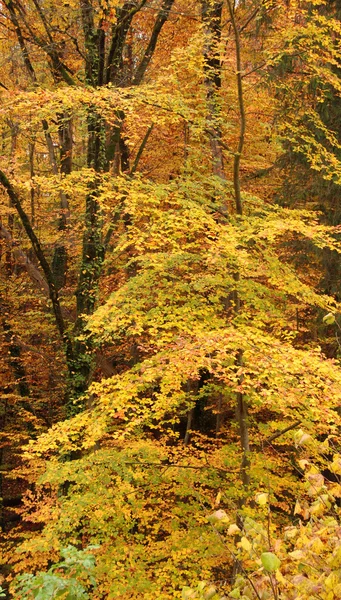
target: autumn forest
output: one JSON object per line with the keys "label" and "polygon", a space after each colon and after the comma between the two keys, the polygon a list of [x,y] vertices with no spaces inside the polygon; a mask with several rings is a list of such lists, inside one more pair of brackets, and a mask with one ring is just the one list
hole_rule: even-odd
{"label": "autumn forest", "polygon": [[341,0],[0,0],[0,556],[0,598],[23,600],[211,600],[341,600]]}

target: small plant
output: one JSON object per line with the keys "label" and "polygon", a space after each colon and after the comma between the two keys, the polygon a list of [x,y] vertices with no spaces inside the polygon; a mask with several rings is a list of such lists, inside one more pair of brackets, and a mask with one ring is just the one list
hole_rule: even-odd
{"label": "small plant", "polygon": [[96,586],[95,578],[92,575],[95,565],[95,557],[88,552],[97,546],[90,546],[83,551],[79,551],[74,547],[70,545],[66,548],[61,550],[61,554],[64,560],[54,565],[46,572],[41,572],[36,575],[26,573],[16,578],[14,590],[17,598],[24,600],[51,600],[57,598],[61,598],[64,600],[89,600],[91,596],[89,596],[88,591]]}

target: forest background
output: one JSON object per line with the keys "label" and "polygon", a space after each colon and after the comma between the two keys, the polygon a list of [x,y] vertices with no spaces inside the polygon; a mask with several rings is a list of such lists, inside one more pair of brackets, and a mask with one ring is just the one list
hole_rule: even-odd
{"label": "forest background", "polygon": [[160,599],[336,599],[341,597],[340,456],[339,447],[341,382],[340,357],[340,241],[341,127],[340,78],[341,2],[337,1],[287,1],[105,0],[2,0],[0,7],[1,44],[0,171],[0,390],[1,445],[0,449],[2,597],[21,599]]}

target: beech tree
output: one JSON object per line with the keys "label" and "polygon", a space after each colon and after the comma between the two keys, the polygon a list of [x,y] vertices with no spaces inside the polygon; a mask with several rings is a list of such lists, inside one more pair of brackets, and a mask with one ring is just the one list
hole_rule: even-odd
{"label": "beech tree", "polygon": [[[27,442],[21,462],[13,465],[28,489],[20,502],[18,531],[12,529],[3,549],[11,568],[9,593],[16,598],[202,598],[297,598],[319,597],[331,600],[340,592],[338,536],[340,459],[338,444],[341,374],[337,358],[325,358],[314,328],[309,330],[311,315],[319,315],[318,327],[338,339],[339,299],[318,292],[319,261],[301,266],[295,249],[309,248],[309,256],[341,251],[334,229],[320,223],[316,213],[277,204],[275,193],[282,181],[275,165],[291,143],[315,172],[323,162],[330,174],[339,168],[330,151],[326,154],[305,123],[318,112],[305,102],[312,76],[334,82],[337,51],[335,19],[325,23],[322,5],[251,2],[225,2],[166,3],[82,3],[59,7],[37,1],[24,8],[20,3],[5,3],[1,19],[17,52],[18,89],[14,89],[11,68],[4,69],[1,116],[3,150],[0,178],[3,188],[3,223],[0,230],[4,245],[2,276],[4,346],[8,355],[5,372],[15,374],[7,392],[21,411],[16,443]],[[288,114],[279,111],[288,79],[277,76],[287,54],[292,60],[293,93],[287,96]],[[36,382],[30,362],[39,332],[40,348],[59,365],[39,373],[40,358],[35,362]],[[5,454],[9,456],[16,440],[7,421]],[[19,309],[24,301],[31,320],[25,333]],[[18,282],[26,294],[18,301],[13,293]],[[48,391],[52,373],[57,383],[51,396]],[[51,403],[51,411],[41,400],[44,391]],[[304,58],[309,74],[298,71]],[[334,141],[334,134],[324,126],[324,134]]]}
{"label": "beech tree", "polygon": [[[44,55],[49,68],[50,85],[65,84],[72,87],[82,82],[87,86],[95,89],[110,85],[121,87],[140,84],[153,56],[159,35],[168,17],[173,2],[169,0],[156,8],[156,16],[150,31],[143,31],[143,37],[148,41],[135,57],[129,35],[135,15],[143,8],[145,2],[138,4],[128,2],[120,6],[82,1],[73,5],[69,4],[56,13],[53,7],[36,1],[24,10],[20,4],[12,1],[4,3],[3,24],[16,39],[21,51],[23,64],[29,79],[27,85],[33,89],[37,88],[41,74],[35,63],[34,51],[39,51],[39,61]],[[64,244],[57,244],[51,266],[36,233],[34,226],[23,206],[22,200],[5,173],[1,171],[1,181],[31,243],[37,260],[44,274],[58,330],[65,347],[66,359],[72,385],[71,397],[86,390],[92,370],[91,348],[78,340],[74,342],[68,331],[60,301],[58,290],[66,276],[67,253]],[[90,185],[85,202],[85,208],[82,259],[79,271],[76,295],[77,300],[75,330],[76,337],[82,334],[83,316],[93,312],[105,251],[103,241],[101,213],[97,198],[98,194],[97,184],[94,179]],[[123,133],[124,113],[118,112],[109,126],[97,113],[96,108],[89,105],[87,115],[87,167],[98,173],[108,171],[116,153],[120,171],[129,171],[129,152]],[[41,127],[44,132],[52,173],[64,175],[71,174],[73,149],[72,130],[72,118],[67,109],[55,115],[58,134],[59,155],[59,166],[48,120],[41,118]],[[69,218],[69,204],[67,195],[61,191],[59,230],[65,232]],[[131,66],[135,67],[127,74],[126,64],[128,52]]]}

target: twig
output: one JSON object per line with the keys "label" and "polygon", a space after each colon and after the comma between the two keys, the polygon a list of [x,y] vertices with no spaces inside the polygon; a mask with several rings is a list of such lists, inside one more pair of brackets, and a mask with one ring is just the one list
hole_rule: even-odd
{"label": "twig", "polygon": [[136,171],[141,157],[148,140],[149,137],[154,127],[154,123],[152,123],[147,130],[147,131],[143,139],[139,149],[135,158],[134,163],[130,171],[130,176],[134,175]]}
{"label": "twig", "polygon": [[276,439],[287,432],[295,428],[300,425],[302,421],[300,420],[298,420],[284,429],[275,433],[264,441],[263,444],[270,444]]}
{"label": "twig", "polygon": [[202,470],[209,469],[219,471],[226,473],[238,473],[240,469],[226,469],[219,467],[209,465],[205,466],[185,465],[184,464],[172,463],[167,459],[162,462],[149,462],[133,461],[125,462],[126,465],[130,465],[149,466],[162,468],[165,467],[182,468],[187,469]]}

